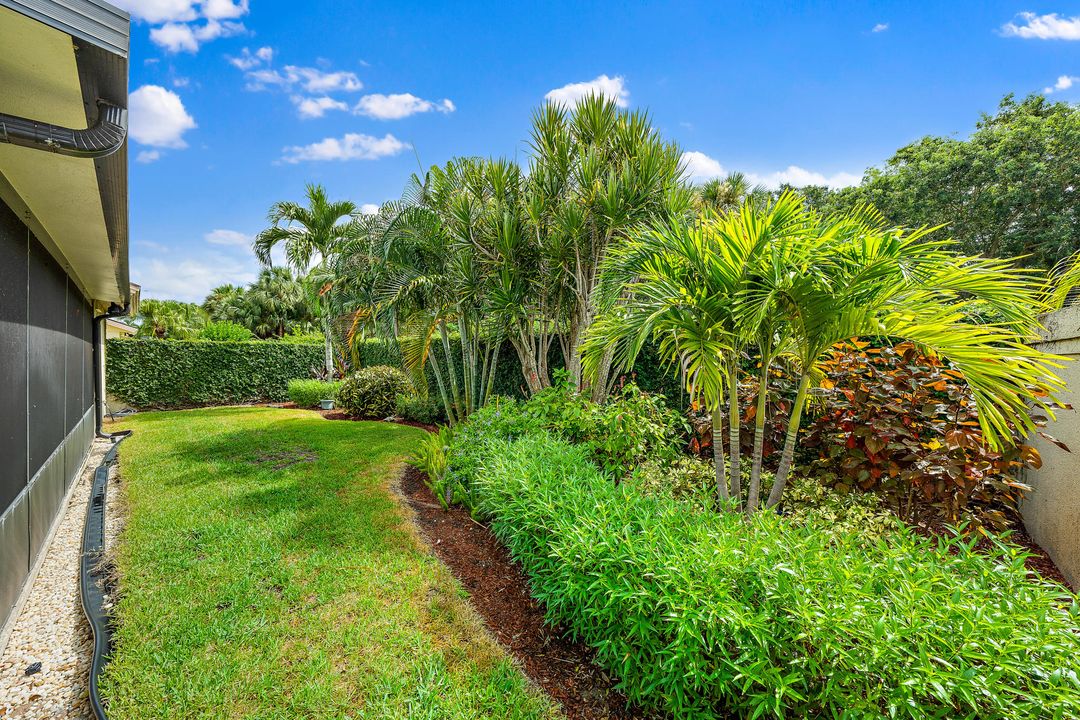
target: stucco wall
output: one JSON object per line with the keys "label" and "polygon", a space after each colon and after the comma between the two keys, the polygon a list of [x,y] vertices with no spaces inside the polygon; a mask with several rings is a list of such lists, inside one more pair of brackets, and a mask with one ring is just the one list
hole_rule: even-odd
{"label": "stucco wall", "polygon": [[[1046,549],[1074,588],[1080,588],[1080,414],[1075,410],[1058,410],[1056,419],[1049,423],[1046,432],[1069,446],[1070,453],[1039,437],[1033,438],[1032,443],[1038,450],[1043,462],[1041,469],[1028,471],[1024,478],[1033,488],[1022,508],[1026,526],[1033,539]],[[1080,306],[1061,309],[1045,318],[1044,342],[1038,344],[1039,349],[1073,359],[1059,373],[1069,386],[1062,399],[1080,409]]]}

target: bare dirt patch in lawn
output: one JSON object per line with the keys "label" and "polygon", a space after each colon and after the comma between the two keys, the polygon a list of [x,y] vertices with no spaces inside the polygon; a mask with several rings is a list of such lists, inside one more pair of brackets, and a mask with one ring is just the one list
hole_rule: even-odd
{"label": "bare dirt patch in lawn", "polygon": [[516,657],[528,676],[560,704],[564,714],[572,720],[626,719],[650,717],[639,710],[628,708],[625,696],[612,688],[616,682],[592,662],[594,652],[584,644],[572,642],[564,636],[563,628],[546,626],[542,607],[530,596],[526,578],[488,528],[476,522],[459,506],[444,511],[425,483],[423,473],[409,466],[400,481],[400,491],[414,511],[416,523],[429,544],[469,593],[471,602],[492,634]]}

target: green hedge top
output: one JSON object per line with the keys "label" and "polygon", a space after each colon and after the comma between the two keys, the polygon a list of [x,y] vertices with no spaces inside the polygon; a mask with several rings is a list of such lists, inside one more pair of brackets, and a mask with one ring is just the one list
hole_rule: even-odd
{"label": "green hedge top", "polygon": [[115,338],[106,341],[106,387],[111,394],[136,407],[169,408],[286,400],[288,380],[310,377],[312,369],[323,365],[323,349],[322,345],[280,343],[261,341],[229,342]]}

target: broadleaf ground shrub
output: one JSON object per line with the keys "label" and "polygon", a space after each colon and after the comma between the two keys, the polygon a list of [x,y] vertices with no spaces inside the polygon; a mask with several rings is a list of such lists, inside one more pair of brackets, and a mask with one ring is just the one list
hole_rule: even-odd
{"label": "broadleaf ground shrub", "polygon": [[295,379],[288,382],[288,398],[299,407],[318,408],[323,399],[337,400],[337,395],[342,383],[338,381],[325,381],[313,379]]}
{"label": "broadleaf ground shrub", "polygon": [[695,511],[684,501],[643,490],[633,482],[616,483],[594,463],[593,450],[529,426],[535,421],[517,408],[508,416],[490,416],[464,461],[455,454],[460,436],[451,443],[450,467],[471,468],[470,487],[475,508],[527,573],[533,593],[544,604],[548,617],[596,649],[596,661],[618,677],[630,700],[680,718],[730,717],[931,718],[1080,718],[1078,606],[1075,597],[1028,574],[1021,550],[998,542],[987,554],[962,537],[926,539],[900,527],[877,539],[823,531],[828,519],[792,520],[772,513],[742,514]]}
{"label": "broadleaf ground shrub", "polygon": [[359,417],[382,418],[393,415],[398,395],[414,393],[413,387],[407,375],[400,369],[384,365],[360,368],[346,378],[339,389],[337,401],[341,408],[351,415]]}
{"label": "broadleaf ground shrub", "polygon": [[429,396],[425,397],[414,393],[404,393],[398,395],[395,400],[395,413],[406,420],[427,425],[433,425],[443,421],[445,417],[442,406]]}

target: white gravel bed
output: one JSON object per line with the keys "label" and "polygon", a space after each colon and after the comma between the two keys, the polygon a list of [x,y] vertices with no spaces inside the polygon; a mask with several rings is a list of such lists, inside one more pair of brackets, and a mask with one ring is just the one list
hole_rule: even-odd
{"label": "white gravel bed", "polygon": [[[81,607],[78,572],[85,515],[94,472],[112,442],[97,438],[92,446],[89,458],[68,503],[0,658],[0,718],[26,720],[35,719],[90,720],[94,717],[88,701],[88,680],[92,651],[92,634]],[[107,499],[106,542],[108,548],[119,529],[118,508],[118,477],[114,466],[110,476]],[[41,671],[28,675],[25,671],[35,663],[41,663]]]}

